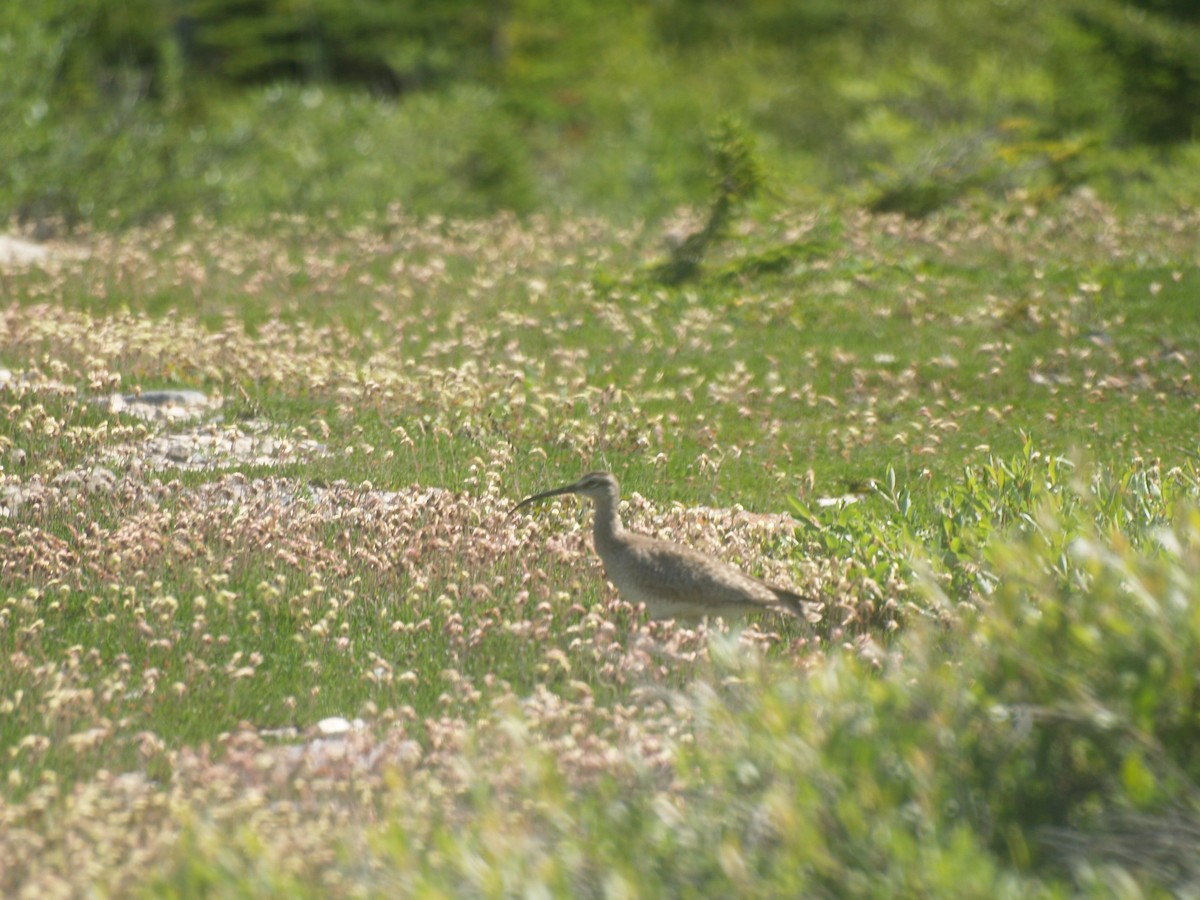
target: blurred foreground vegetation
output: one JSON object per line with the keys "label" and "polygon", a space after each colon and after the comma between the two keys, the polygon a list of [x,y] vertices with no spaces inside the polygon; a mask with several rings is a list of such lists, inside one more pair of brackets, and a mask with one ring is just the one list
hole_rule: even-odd
{"label": "blurred foreground vegetation", "polygon": [[736,115],[758,142],[776,196],[803,203],[827,196],[918,216],[966,196],[1024,193],[1035,201],[1087,184],[1109,201],[1170,206],[1200,198],[1196,138],[1200,114],[1200,12],[1188,0],[1052,0],[1042,3],[939,0],[728,4],[711,0],[513,2],[346,0],[51,0],[37,4],[7,4],[0,14],[0,149],[8,174],[0,183],[0,213],[34,222],[127,222],[200,213],[250,224],[274,214],[380,213],[393,202],[416,214],[484,215],[497,211],[565,211],[648,218],[707,198],[707,135],[726,114]]}

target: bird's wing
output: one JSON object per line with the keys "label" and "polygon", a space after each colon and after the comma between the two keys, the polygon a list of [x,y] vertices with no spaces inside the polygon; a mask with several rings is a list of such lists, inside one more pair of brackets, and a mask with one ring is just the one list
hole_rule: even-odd
{"label": "bird's wing", "polygon": [[638,563],[635,578],[644,589],[664,598],[678,602],[695,604],[699,608],[713,607],[714,614],[721,606],[741,606],[747,609],[756,608],[791,607],[786,598],[778,596],[775,589],[716,558],[679,545],[648,539],[638,543],[631,551]]}

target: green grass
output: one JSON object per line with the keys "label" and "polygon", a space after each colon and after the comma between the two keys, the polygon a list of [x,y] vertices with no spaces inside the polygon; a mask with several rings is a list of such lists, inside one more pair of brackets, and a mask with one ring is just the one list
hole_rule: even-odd
{"label": "green grass", "polygon": [[[429,236],[412,223],[398,240],[322,238],[308,286],[297,290],[294,275],[246,266],[239,285],[221,269],[242,268],[242,259],[278,256],[265,242],[250,245],[232,267],[217,260],[219,232],[192,245],[199,266],[218,273],[204,286],[196,341],[213,332],[260,337],[265,323],[276,332],[268,343],[281,358],[293,349],[327,356],[328,379],[307,371],[292,391],[278,386],[295,374],[264,359],[244,367],[219,355],[207,367],[168,366],[127,344],[113,363],[133,382],[187,381],[220,388],[235,380],[241,390],[225,392],[236,405],[242,395],[283,423],[307,426],[319,415],[339,444],[358,437],[383,450],[398,448],[390,429],[446,428],[459,440],[464,430],[521,446],[581,445],[587,438],[569,432],[597,431],[591,451],[627,458],[634,478],[647,479],[633,430],[663,429],[664,488],[681,484],[694,497],[693,461],[716,444],[743,454],[725,462],[712,494],[760,506],[774,485],[761,473],[785,457],[792,475],[812,468],[818,489],[828,494],[875,476],[889,463],[912,478],[926,468],[940,477],[984,456],[979,444],[1010,455],[1029,432],[1047,449],[1143,452],[1187,433],[1190,389],[1185,365],[1163,358],[1196,349],[1192,328],[1166,339],[1162,333],[1194,290],[1195,275],[1169,247],[1181,245],[1166,223],[1150,223],[1119,249],[1104,243],[1082,210],[1063,221],[1064,235],[1052,255],[1036,222],[995,223],[1000,251],[962,232],[953,217],[940,226],[901,226],[844,238],[816,265],[805,262],[749,281],[723,280],[677,293],[618,279],[599,291],[590,284],[598,256],[609,273],[634,272],[639,259],[625,247],[579,245],[579,262],[550,264],[555,238],[539,228],[524,233],[551,246],[521,248],[485,292],[475,284],[495,249],[464,227]],[[114,264],[106,300],[89,296],[89,308],[157,311],[171,301]],[[433,380],[458,371],[472,353],[495,359],[488,371],[468,372],[463,396],[432,397]],[[777,248],[783,224],[762,226],[734,248],[734,257],[754,258]],[[1082,395],[1079,415],[1055,414],[1066,390]],[[354,403],[332,396],[328,385],[353,378]],[[1140,422],[1134,406],[1157,401],[1163,413]],[[705,408],[681,416],[681,395],[704,401]],[[406,359],[426,380],[414,387],[400,365]],[[396,279],[385,272],[390,264],[415,270]],[[463,473],[452,463],[443,482],[452,485]],[[249,300],[244,284],[265,278]],[[569,453],[557,471],[575,472]],[[332,478],[345,461],[325,463]],[[556,241],[570,259],[570,237]],[[313,256],[292,246],[289,257]]]}
{"label": "green grass", "polygon": [[[647,892],[1021,894],[1097,890],[1127,816],[1195,819],[1195,765],[1195,393],[1188,369],[1200,349],[1191,219],[1119,216],[1082,198],[1032,215],[1020,208],[962,208],[917,224],[845,210],[763,215],[715,248],[696,281],[674,290],[645,281],[663,254],[655,235],[587,222],[424,223],[400,218],[345,232],[296,221],[246,235],[205,224],[90,236],[92,257],[6,276],[0,363],[18,377],[0,386],[2,486],[26,497],[0,524],[0,760],[13,849],[33,833],[50,851],[5,859],[6,890],[60,876],[117,890],[148,882],[156,892],[263,890],[512,892],[535,883],[572,894],[640,884]],[[822,597],[820,623],[760,621],[736,640],[647,625],[605,587],[571,503],[508,517],[518,498],[603,466],[622,477],[631,526],[673,535]],[[194,387],[223,398],[220,427],[322,442],[328,455],[195,471],[135,466],[139,441],[195,423],[154,424],[103,411],[92,396],[166,386]],[[328,716],[362,717],[381,763],[299,762],[277,729],[309,729]],[[88,849],[74,874],[54,861],[77,826],[123,849],[127,865]],[[1150,857],[1128,877],[1170,891],[1187,863]],[[116,472],[117,486],[87,494],[63,477],[102,464]],[[795,515],[794,527],[757,524],[729,507]],[[97,808],[141,823],[115,835]],[[859,503],[821,505],[850,492]]]}

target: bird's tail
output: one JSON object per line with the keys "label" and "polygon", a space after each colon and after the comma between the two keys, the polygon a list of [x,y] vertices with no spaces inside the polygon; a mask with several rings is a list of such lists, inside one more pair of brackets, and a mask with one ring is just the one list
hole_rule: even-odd
{"label": "bird's tail", "polygon": [[779,602],[779,609],[812,623],[819,621],[823,605],[820,601],[805,597],[784,589],[771,586],[770,588]]}

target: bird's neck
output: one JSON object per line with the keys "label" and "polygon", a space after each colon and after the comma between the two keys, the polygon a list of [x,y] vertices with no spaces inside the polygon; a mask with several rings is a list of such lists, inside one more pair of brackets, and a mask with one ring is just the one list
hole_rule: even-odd
{"label": "bird's neck", "polygon": [[618,498],[603,495],[595,501],[594,538],[598,551],[603,547],[610,545],[624,529],[618,511]]}

